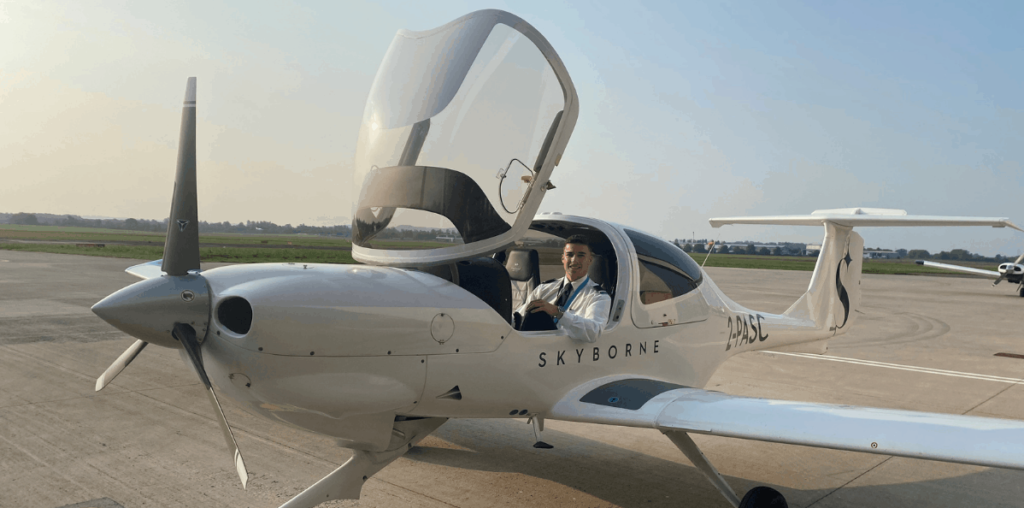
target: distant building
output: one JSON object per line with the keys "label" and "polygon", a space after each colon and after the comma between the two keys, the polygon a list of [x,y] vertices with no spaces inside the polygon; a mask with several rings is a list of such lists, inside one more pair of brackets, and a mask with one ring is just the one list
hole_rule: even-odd
{"label": "distant building", "polygon": [[865,250],[863,253],[863,259],[901,259],[901,256],[896,251],[888,250],[875,250],[871,251]]}
{"label": "distant building", "polygon": [[805,255],[810,256],[815,256],[819,254],[821,250],[822,246],[821,244],[807,244],[805,247]]}

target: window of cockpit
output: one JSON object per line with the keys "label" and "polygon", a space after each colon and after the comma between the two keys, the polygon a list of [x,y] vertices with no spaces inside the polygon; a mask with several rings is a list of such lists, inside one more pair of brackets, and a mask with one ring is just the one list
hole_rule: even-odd
{"label": "window of cockpit", "polygon": [[676,246],[646,234],[627,229],[625,231],[633,244],[638,256],[640,275],[640,299],[643,304],[651,304],[681,296],[697,288],[702,281],[701,268],[688,255]]}

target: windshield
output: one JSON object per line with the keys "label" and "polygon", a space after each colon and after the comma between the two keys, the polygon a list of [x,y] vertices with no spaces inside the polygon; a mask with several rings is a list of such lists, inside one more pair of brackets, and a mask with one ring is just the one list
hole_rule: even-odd
{"label": "windshield", "polygon": [[[387,53],[370,92],[359,137],[354,172],[359,193],[353,209],[353,243],[366,248],[370,239],[402,239],[412,231],[436,236],[438,247],[452,246],[449,241],[471,243],[508,232],[517,219],[549,146],[565,105],[563,87],[544,55],[528,37],[492,16],[470,16],[430,32],[398,32]],[[429,242],[419,242],[414,248],[430,247]]]}

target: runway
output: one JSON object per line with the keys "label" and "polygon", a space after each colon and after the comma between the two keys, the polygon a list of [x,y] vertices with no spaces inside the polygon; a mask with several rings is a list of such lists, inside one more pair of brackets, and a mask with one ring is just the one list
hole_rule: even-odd
{"label": "runway", "polygon": [[[130,260],[0,250],[0,507],[277,507],[349,458],[329,440],[250,416],[229,400],[221,400],[251,474],[248,489],[242,491],[200,382],[174,350],[149,346],[105,391],[94,393],[95,378],[134,341],[90,313],[91,304],[138,279],[123,272]],[[1024,336],[1020,324],[1024,303],[1011,286],[970,278],[863,275],[863,303],[849,334],[830,342],[827,357],[754,352],[734,357],[715,374],[707,388],[730,394],[1006,418],[1024,419],[1024,359],[993,356],[997,353],[1024,354]],[[335,502],[321,506],[393,507],[571,506],[674,507],[728,507],[723,498],[667,439],[657,431],[549,421],[544,437],[555,449],[534,450],[531,428],[522,420],[451,420],[409,453],[367,481],[360,501]],[[693,438],[739,494],[764,483],[782,491],[792,507],[1024,507],[1024,472],[697,435]],[[709,268],[708,273],[730,297],[749,308],[777,313],[785,310],[806,288],[811,272]]]}

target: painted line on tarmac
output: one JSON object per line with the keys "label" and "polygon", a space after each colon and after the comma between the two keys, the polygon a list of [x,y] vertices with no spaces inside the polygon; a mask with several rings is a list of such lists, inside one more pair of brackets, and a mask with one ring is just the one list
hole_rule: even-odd
{"label": "painted line on tarmac", "polygon": [[823,356],[819,355],[802,353],[768,352],[770,354],[798,357],[803,358],[825,360],[837,362],[907,371],[963,378],[1012,384],[1017,384],[1023,382],[1024,378],[1013,378],[955,371],[911,366],[866,360]]}

